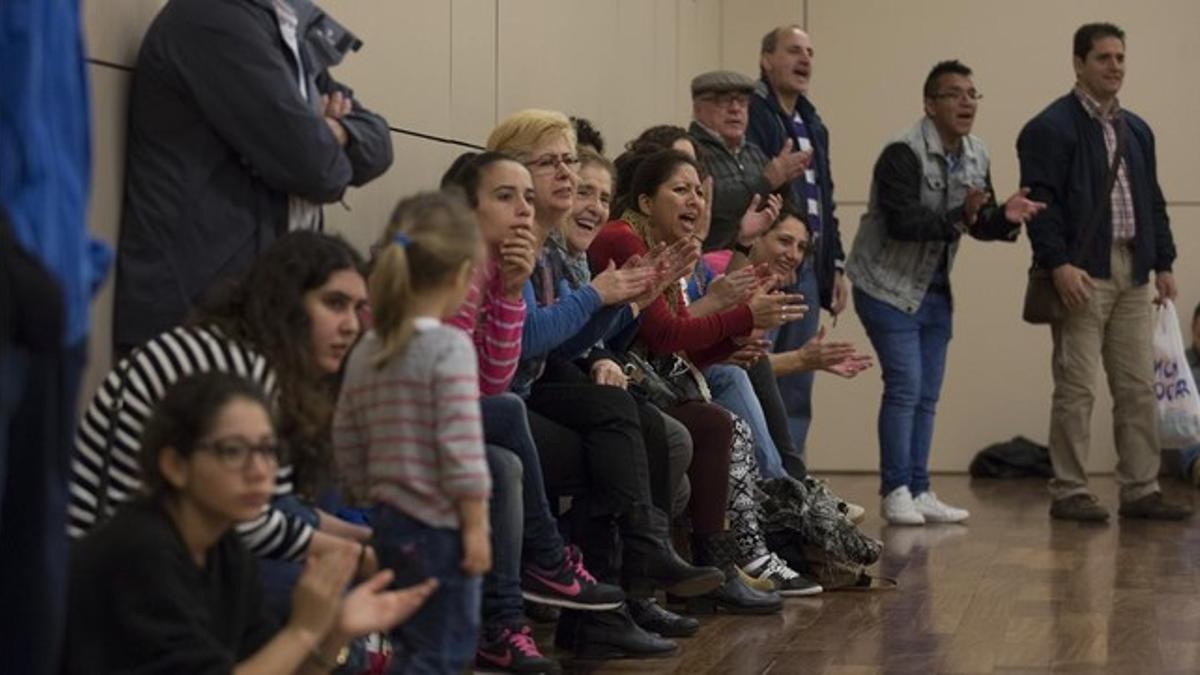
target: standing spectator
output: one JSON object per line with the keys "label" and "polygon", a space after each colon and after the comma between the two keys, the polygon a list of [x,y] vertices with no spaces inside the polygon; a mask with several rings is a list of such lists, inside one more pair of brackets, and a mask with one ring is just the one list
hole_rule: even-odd
{"label": "standing spectator", "polygon": [[369,286],[375,324],[349,356],[333,429],[338,467],[348,493],[374,507],[373,523],[382,562],[389,567],[414,566],[427,570],[438,580],[439,590],[420,611],[392,635],[401,667],[392,667],[395,672],[459,674],[475,655],[480,624],[481,576],[490,569],[492,556],[487,508],[491,482],[485,455],[475,351],[470,336],[441,322],[462,306],[484,248],[475,218],[462,202],[443,193],[422,193],[400,202],[392,221],[400,224],[390,242],[379,253]]}
{"label": "standing spectator", "polygon": [[269,243],[291,229],[320,229],[322,221],[320,204],[340,201],[348,186],[360,186],[382,174],[392,163],[392,147],[385,120],[363,108],[348,89],[332,79],[327,70],[360,42],[308,0],[170,0],[149,27],[139,52],[130,99],[125,192],[119,242],[113,342],[118,356],[176,324],[213,283],[240,274]]}
{"label": "standing spectator", "polygon": [[[796,271],[796,281],[789,291],[803,294],[812,308],[823,307],[835,317],[844,310],[849,298],[849,286],[844,273],[845,256],[836,215],[830,162],[828,130],[807,94],[812,75],[814,52],[809,35],[798,25],[776,27],[763,37],[760,58],[761,77],[750,100],[748,138],[768,155],[778,155],[787,146],[794,154],[812,153],[803,174],[791,180],[783,194],[802,212],[809,231],[810,253]],[[812,421],[812,392],[815,370],[779,376],[779,389],[788,413],[788,426],[801,460],[805,455],[807,435]],[[817,334],[820,324],[820,311],[812,311],[802,319],[780,327],[774,341],[773,350],[783,353],[795,350],[806,344]]]}
{"label": "standing spectator", "polygon": [[0,603],[5,617],[0,623],[0,671],[26,674],[57,673],[64,625],[67,546],[65,536],[68,461],[78,387],[86,357],[89,301],[106,273],[110,256],[107,248],[88,239],[85,219],[90,186],[90,120],[78,0],[5,0],[0,16],[0,82],[6,95],[0,101],[0,278],[0,375]]}
{"label": "standing spectator", "polygon": [[935,64],[924,84],[924,117],[885,146],[875,166],[870,204],[862,219],[846,269],[854,283],[854,305],[881,363],[884,388],[878,421],[884,519],[893,524],[921,525],[927,522],[961,522],[969,517],[968,511],[942,503],[930,489],[928,465],[936,406],[940,393],[952,327],[950,272],[963,234],[982,240],[1015,240],[1021,224],[1043,207],[1017,192],[999,209],[992,195],[989,154],[981,139],[970,134],[981,97],[971,78],[972,71],[956,60]]}
{"label": "standing spectator", "polygon": [[[1054,101],[1023,127],[1017,143],[1022,184],[1031,187],[1033,198],[1047,202],[1047,209],[1028,226],[1035,267],[1052,271],[1054,285],[1068,313],[1051,325],[1054,348],[1052,371],[1054,381],[1049,444],[1053,467],[1051,516],[1059,519],[1104,521],[1109,514],[1088,490],[1086,468],[1097,365],[1103,359],[1114,401],[1114,434],[1119,458],[1115,474],[1120,485],[1121,517],[1182,520],[1191,511],[1163,500],[1157,479],[1160,461],[1153,388],[1151,300],[1175,299],[1176,285],[1171,269],[1176,255],[1164,198],[1158,183],[1154,134],[1144,119],[1122,108],[1117,98],[1125,73],[1124,31],[1111,23],[1081,25],[1074,35],[1073,60],[1076,82],[1072,91]],[[1155,296],[1148,283],[1150,271],[1154,271]]]}

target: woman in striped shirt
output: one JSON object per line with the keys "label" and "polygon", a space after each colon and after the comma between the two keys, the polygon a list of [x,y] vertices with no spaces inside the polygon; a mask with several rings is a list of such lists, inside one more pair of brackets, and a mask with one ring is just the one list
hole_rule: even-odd
{"label": "woman in striped shirt", "polygon": [[232,372],[256,382],[269,392],[280,410],[280,434],[289,447],[294,464],[278,467],[274,501],[256,518],[238,525],[238,531],[249,550],[261,557],[282,560],[300,560],[310,548],[315,552],[344,548],[347,539],[364,540],[370,532],[322,512],[300,507],[293,495],[297,483],[317,488],[331,464],[328,436],[336,387],[336,377],[344,358],[361,331],[357,313],[366,303],[361,257],[341,239],[311,232],[296,232],[283,237],[267,249],[244,278],[221,295],[189,323],[163,333],[133,351],[109,373],[87,407],[78,428],[72,461],[68,530],[77,539],[143,490],[139,460],[141,431],[157,403],[174,382],[187,375],[210,371]]}

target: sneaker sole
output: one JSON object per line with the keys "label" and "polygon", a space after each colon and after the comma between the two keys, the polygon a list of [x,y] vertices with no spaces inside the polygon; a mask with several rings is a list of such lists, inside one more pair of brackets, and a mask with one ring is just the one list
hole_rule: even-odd
{"label": "sneaker sole", "polygon": [[894,519],[884,515],[883,518],[888,524],[900,526],[923,526],[926,522],[924,519],[920,520],[916,520],[910,519],[906,520],[898,518]]}
{"label": "sneaker sole", "polygon": [[933,517],[925,515],[925,524],[958,524],[966,521],[971,517],[968,515],[958,519]]}
{"label": "sneaker sole", "polygon": [[618,609],[623,605],[625,601],[615,602],[587,604],[567,599],[560,596],[544,595],[522,589],[521,594],[525,600],[556,607],[584,611],[606,611]]}
{"label": "sneaker sole", "polygon": [[805,597],[817,595],[824,592],[824,588],[818,585],[812,588],[785,590],[777,590],[780,596],[787,598],[798,597]]}

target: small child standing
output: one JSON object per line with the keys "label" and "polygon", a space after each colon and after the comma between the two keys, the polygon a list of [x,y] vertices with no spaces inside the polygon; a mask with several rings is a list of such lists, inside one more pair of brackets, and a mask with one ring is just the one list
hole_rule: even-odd
{"label": "small child standing", "polygon": [[399,570],[421,568],[439,580],[438,591],[415,617],[392,632],[397,654],[394,673],[459,673],[474,659],[480,622],[481,575],[490,568],[491,554],[487,513],[490,478],[485,458],[474,345],[462,331],[441,323],[462,304],[482,249],[478,227],[471,212],[457,198],[441,193],[422,193],[400,201],[391,220],[396,235],[379,255],[368,285],[375,329],[366,334],[349,358],[334,423],[335,454],[342,484],[353,498],[367,500],[374,508],[373,526],[381,564]]}

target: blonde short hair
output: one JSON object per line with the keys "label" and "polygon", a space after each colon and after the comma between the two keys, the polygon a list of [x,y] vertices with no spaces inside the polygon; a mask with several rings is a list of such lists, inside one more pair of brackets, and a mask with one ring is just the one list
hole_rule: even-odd
{"label": "blonde short hair", "polygon": [[568,117],[557,111],[534,109],[526,109],[514,113],[503,120],[495,127],[487,139],[486,146],[488,150],[504,152],[524,161],[529,160],[531,151],[549,136],[560,135],[566,138],[573,152],[577,141],[574,128]]}

